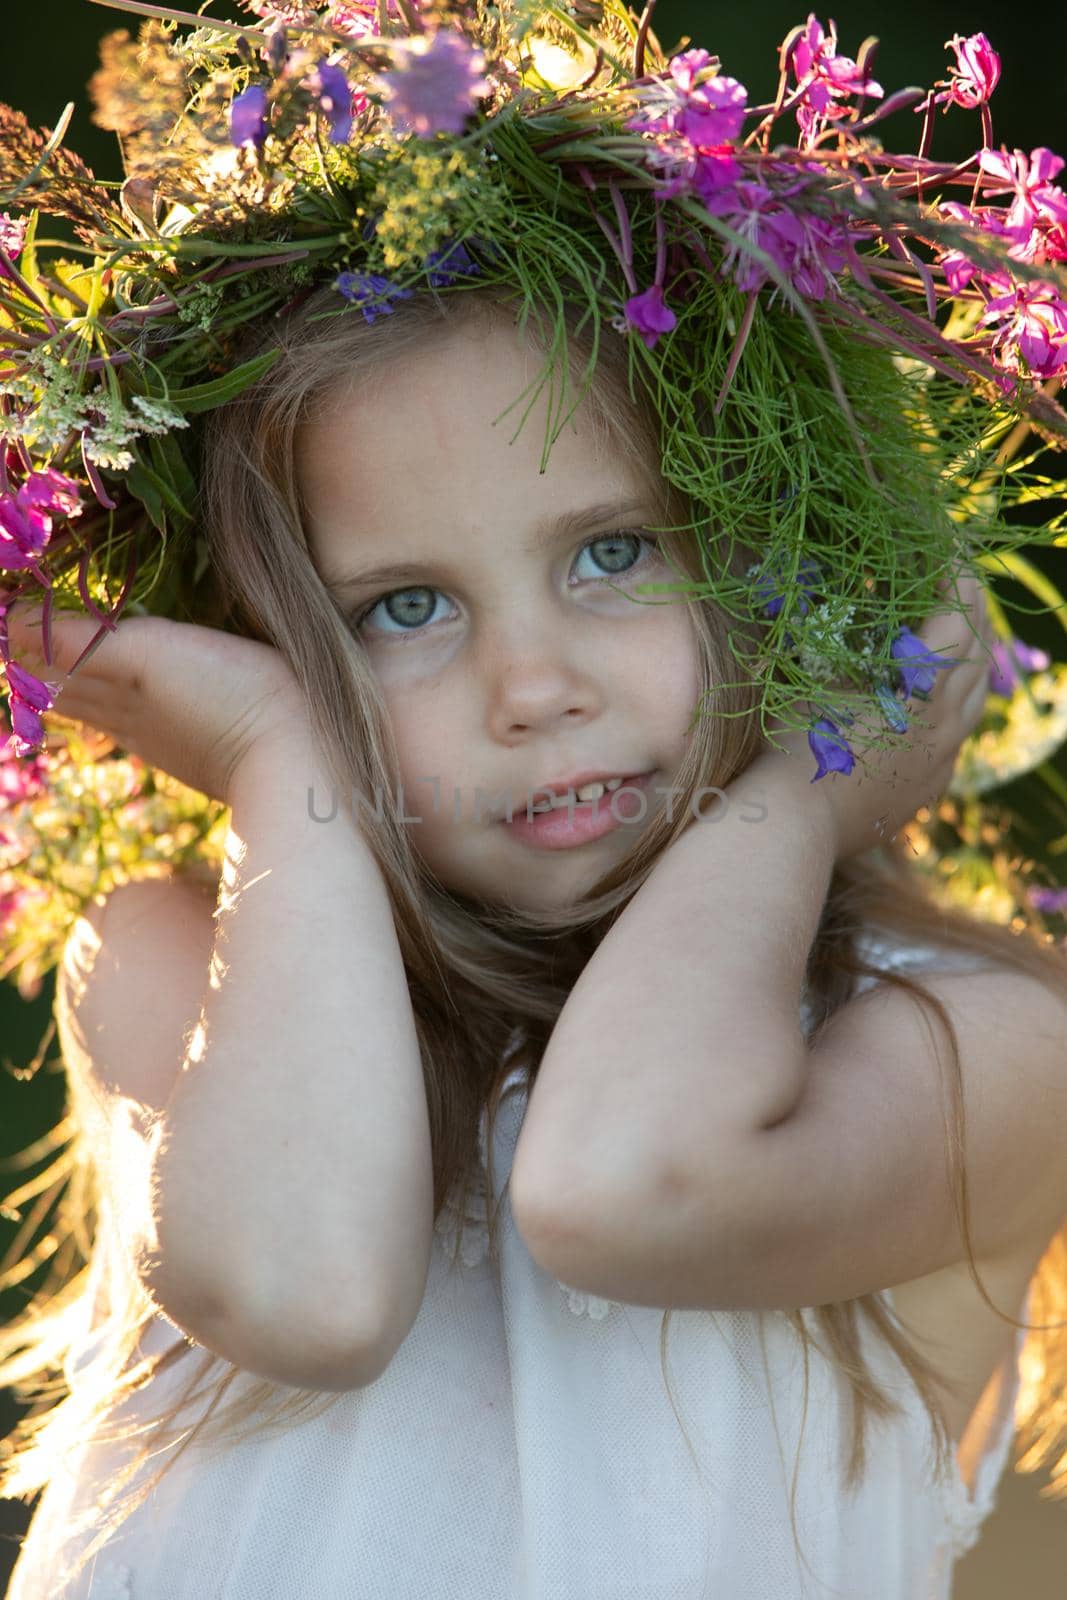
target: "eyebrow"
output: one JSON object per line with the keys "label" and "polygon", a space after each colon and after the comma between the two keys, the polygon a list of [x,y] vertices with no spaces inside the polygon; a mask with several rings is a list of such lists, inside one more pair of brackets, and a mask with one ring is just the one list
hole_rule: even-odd
{"label": "eyebrow", "polygon": [[[601,502],[576,510],[568,511],[538,524],[532,536],[522,547],[524,553],[532,555],[563,539],[619,519],[647,512],[650,508],[645,500],[633,500],[625,502]],[[356,589],[375,588],[381,584],[403,581],[414,577],[447,575],[447,559],[433,558],[426,562],[410,561],[373,566],[325,582],[330,593],[342,594]]]}

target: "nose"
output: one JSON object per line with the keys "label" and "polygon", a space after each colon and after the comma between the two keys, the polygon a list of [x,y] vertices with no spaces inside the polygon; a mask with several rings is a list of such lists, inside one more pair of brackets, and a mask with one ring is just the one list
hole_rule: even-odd
{"label": "nose", "polygon": [[561,722],[574,726],[599,714],[603,704],[603,684],[584,650],[563,638],[561,630],[543,630],[537,640],[525,632],[517,639],[513,628],[508,638],[495,646],[485,664],[489,686],[489,719],[491,736],[506,741],[540,729],[551,729]]}

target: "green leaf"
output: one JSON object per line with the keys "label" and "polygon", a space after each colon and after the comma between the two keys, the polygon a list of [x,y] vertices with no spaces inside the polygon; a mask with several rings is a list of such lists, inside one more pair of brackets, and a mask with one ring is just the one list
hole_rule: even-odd
{"label": "green leaf", "polygon": [[190,510],[175,491],[171,483],[142,461],[137,461],[125,474],[126,483],[131,492],[144,503],[156,525],[162,529],[166,524],[162,508],[167,507],[181,520],[188,520]]}
{"label": "green leaf", "polygon": [[154,525],[161,530],[165,528],[165,519],[162,496],[159,491],[154,474],[140,462],[136,462],[126,472],[125,481],[130,493],[136,497],[144,506]]}
{"label": "green leaf", "polygon": [[197,488],[174,433],[150,436],[146,441],[153,467],[156,473],[171,486],[178,505],[187,517],[196,500]]}
{"label": "green leaf", "polygon": [[212,409],[235,397],[265,374],[279,357],[280,350],[271,350],[244,363],[226,375],[210,382],[169,391],[166,399],[184,414],[192,414]]}

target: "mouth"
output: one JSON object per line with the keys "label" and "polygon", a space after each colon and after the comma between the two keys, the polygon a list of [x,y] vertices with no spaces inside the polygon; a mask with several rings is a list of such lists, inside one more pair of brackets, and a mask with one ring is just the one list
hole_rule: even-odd
{"label": "mouth", "polygon": [[569,849],[593,842],[620,827],[641,822],[649,811],[649,795],[656,772],[654,768],[646,773],[623,777],[609,789],[605,781],[596,781],[590,798],[580,801],[573,790],[551,802],[544,790],[534,792],[544,796],[536,809],[529,805],[513,812],[512,819],[502,818],[498,822],[516,842],[538,849]]}

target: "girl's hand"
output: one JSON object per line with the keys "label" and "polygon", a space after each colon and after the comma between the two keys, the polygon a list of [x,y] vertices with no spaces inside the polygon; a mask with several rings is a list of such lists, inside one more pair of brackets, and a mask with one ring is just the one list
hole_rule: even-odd
{"label": "girl's hand", "polygon": [[151,616],[121,618],[71,676],[66,675],[98,631],[98,624],[88,615],[53,610],[51,624],[53,663],[44,662],[40,608],[18,603],[8,613],[8,653],[13,662],[54,688],[54,715],[89,725],[113,737],[122,748],[200,792],[228,804],[233,774],[249,750],[260,741],[307,737],[308,719],[305,702],[282,654],[272,646],[213,628]]}
{"label": "girl's hand", "polygon": [[[898,703],[909,716],[910,728],[903,746],[864,753],[850,774],[831,772],[811,782],[812,755],[806,733],[771,719],[770,728],[786,750],[768,747],[757,756],[751,770],[792,774],[797,803],[827,808],[837,842],[836,860],[842,860],[893,838],[922,806],[931,806],[942,796],[952,777],[959,748],[980,721],[988,694],[988,673],[994,636],[982,585],[974,577],[958,577],[959,598],[968,602],[967,614],[978,636],[973,635],[963,614],[955,612],[930,617],[915,634],[925,646],[956,664],[937,670],[929,696]],[[854,748],[862,747],[862,735],[884,726],[875,713],[841,730]],[[930,726],[915,727],[917,716]],[[949,594],[948,581],[940,587]]]}

